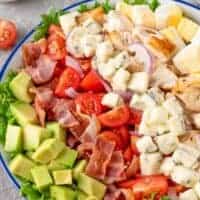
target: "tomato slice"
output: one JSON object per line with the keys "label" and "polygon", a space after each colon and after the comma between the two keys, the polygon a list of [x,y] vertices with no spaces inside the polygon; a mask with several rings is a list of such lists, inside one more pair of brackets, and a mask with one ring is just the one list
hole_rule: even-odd
{"label": "tomato slice", "polygon": [[113,132],[118,135],[119,135],[123,144],[123,151],[130,143],[130,135],[126,126],[123,126],[113,129]]}
{"label": "tomato slice", "polygon": [[142,117],[142,111],[141,111],[137,109],[130,109],[130,118],[128,122],[129,125],[139,125],[141,123]]}
{"label": "tomato slice", "polygon": [[115,149],[117,150],[121,150],[123,145],[121,140],[120,136],[119,136],[113,132],[111,131],[105,131],[100,134],[109,141],[111,141],[115,142],[115,146],[116,144]]}
{"label": "tomato slice", "polygon": [[127,123],[129,119],[130,114],[129,112],[129,108],[126,106],[125,105],[117,107],[112,110],[100,115],[99,118],[100,121],[102,125],[109,127],[118,127],[123,125]]}
{"label": "tomato slice", "polygon": [[17,37],[17,29],[14,23],[10,21],[6,20],[0,19],[0,49],[7,49],[11,47],[16,43]]}
{"label": "tomato slice", "polygon": [[53,34],[49,36],[48,41],[47,54],[54,60],[60,60],[64,59],[64,58],[66,55],[67,54],[65,46],[65,40],[57,34]]}
{"label": "tomato slice", "polygon": [[133,153],[131,146],[128,146],[124,152],[123,156],[125,161],[130,162],[131,162],[134,154]]}
{"label": "tomato slice", "polygon": [[155,175],[151,176],[145,176],[140,178],[127,181],[119,183],[118,186],[122,188],[132,188],[132,190],[135,196],[137,197],[142,195],[144,197],[149,197],[152,193],[156,193],[157,195],[161,196],[166,194],[168,190],[168,182],[166,177],[164,176],[158,175]]}
{"label": "tomato slice", "polygon": [[83,90],[86,91],[100,92],[104,92],[105,91],[104,87],[102,83],[101,77],[93,70],[91,70],[85,77],[82,81],[80,85]]}
{"label": "tomato slice", "polygon": [[135,135],[131,135],[131,147],[134,154],[138,155],[139,153],[138,148],[137,150],[136,142],[138,141],[139,137],[140,136]]}
{"label": "tomato slice", "polygon": [[77,72],[73,69],[69,67],[65,69],[61,75],[61,76],[56,87],[55,91],[55,95],[59,97],[66,97],[66,95],[65,90],[70,87],[74,87],[72,88],[77,89],[79,87],[80,81],[80,77],[78,73],[79,72]]}
{"label": "tomato slice", "polygon": [[89,115],[94,114],[98,115],[105,111],[105,107],[101,104],[101,99],[102,101],[103,94],[84,93],[80,94],[79,94],[75,100],[76,104],[79,105],[82,112]]}

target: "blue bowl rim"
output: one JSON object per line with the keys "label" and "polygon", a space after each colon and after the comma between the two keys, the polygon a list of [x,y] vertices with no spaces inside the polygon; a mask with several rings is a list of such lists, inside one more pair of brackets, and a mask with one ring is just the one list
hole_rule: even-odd
{"label": "blue bowl rim", "polygon": [[[26,40],[28,40],[30,36],[34,33],[35,29],[32,29],[31,31],[27,33],[21,41],[17,44],[8,57],[3,65],[1,70],[0,73],[0,79],[1,81],[11,61],[15,54],[18,50],[23,44]],[[3,157],[1,151],[0,154],[0,164],[7,175],[17,189],[20,189],[20,185],[16,179],[12,174],[9,169]],[[83,3],[88,3],[93,1],[95,0],[81,0],[66,7],[62,10],[66,11],[78,6]],[[180,3],[184,5],[186,5],[195,9],[200,10],[200,6],[197,6],[183,0],[173,0],[176,2]]]}

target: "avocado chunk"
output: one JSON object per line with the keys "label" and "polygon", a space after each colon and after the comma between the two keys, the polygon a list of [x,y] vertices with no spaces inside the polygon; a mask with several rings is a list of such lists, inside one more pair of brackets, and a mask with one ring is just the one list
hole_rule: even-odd
{"label": "avocado chunk", "polygon": [[68,187],[60,186],[51,186],[50,188],[51,198],[55,199],[56,200],[75,200],[76,198],[76,192],[72,189]]}
{"label": "avocado chunk", "polygon": [[106,191],[106,186],[102,183],[93,178],[90,177],[83,173],[80,173],[78,179],[78,188],[84,192],[89,196],[94,196],[99,200],[103,199],[104,196]]}
{"label": "avocado chunk", "polygon": [[51,161],[50,166],[49,164],[49,169],[53,170],[67,168],[71,168],[73,167],[75,162],[78,155],[78,152],[74,150],[67,147],[63,150],[63,151],[55,160]]}
{"label": "avocado chunk", "polygon": [[77,200],[86,200],[88,196],[84,193],[81,191],[77,191]]}
{"label": "avocado chunk", "polygon": [[8,152],[20,152],[22,149],[22,131],[21,127],[13,125],[8,125],[7,127],[6,134],[5,151]]}
{"label": "avocado chunk", "polygon": [[63,142],[65,142],[66,138],[66,131],[62,128],[58,122],[48,122],[46,126],[47,129],[52,133],[53,137]]}
{"label": "avocado chunk", "polygon": [[54,138],[50,138],[50,139],[45,140],[38,148],[33,154],[32,158],[37,162],[44,164],[46,164],[50,162],[50,161],[55,159],[64,149],[65,148],[65,144]]}
{"label": "avocado chunk", "polygon": [[37,165],[32,161],[30,160],[26,157],[20,154],[18,154],[11,162],[9,167],[12,173],[15,175],[25,179],[29,181],[32,181],[31,169]]}
{"label": "avocado chunk", "polygon": [[11,81],[9,86],[13,94],[18,100],[28,103],[32,102],[33,98],[33,97],[28,91],[31,85],[33,85],[31,78],[28,74],[24,72],[21,72]]}
{"label": "avocado chunk", "polygon": [[64,170],[61,170],[53,171],[53,175],[54,181],[56,185],[67,185],[65,184],[70,185],[72,184],[72,170],[68,169]]}
{"label": "avocado chunk", "polygon": [[40,190],[44,189],[50,185],[53,184],[53,181],[48,171],[48,170],[47,166],[43,165],[45,166],[37,166],[31,169],[31,173],[33,178],[34,183],[35,183],[37,188]]}
{"label": "avocado chunk", "polygon": [[48,131],[44,128],[40,126],[36,125],[28,124],[24,126],[23,136],[24,148],[24,149],[29,151],[36,150],[39,146],[42,140],[49,137],[50,135]]}
{"label": "avocado chunk", "polygon": [[86,160],[82,160],[78,161],[78,162],[73,169],[73,178],[77,180],[80,173],[84,172],[85,168],[86,168],[87,162]]}
{"label": "avocado chunk", "polygon": [[26,124],[33,123],[33,124],[38,122],[37,116],[35,111],[33,107],[30,105],[26,103],[19,102],[15,102],[10,105],[10,108],[12,113],[15,117],[17,121],[21,126],[25,126]]}

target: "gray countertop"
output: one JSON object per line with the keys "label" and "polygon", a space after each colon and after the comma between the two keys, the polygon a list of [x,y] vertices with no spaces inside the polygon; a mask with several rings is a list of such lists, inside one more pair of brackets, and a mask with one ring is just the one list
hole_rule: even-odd
{"label": "gray countertop", "polygon": [[[19,39],[23,37],[34,25],[38,24],[38,23],[40,19],[40,14],[44,13],[45,12],[51,7],[63,8],[64,7],[71,3],[77,1],[75,0],[18,0],[17,2],[7,3],[0,3],[0,18],[6,18],[14,21],[17,25],[19,32]],[[20,200],[21,198],[11,182],[8,179],[4,172],[0,168],[0,199],[3,200]],[[1,67],[9,53],[9,51],[0,51],[0,67]],[[193,1],[189,0],[187,1],[191,2]]]}

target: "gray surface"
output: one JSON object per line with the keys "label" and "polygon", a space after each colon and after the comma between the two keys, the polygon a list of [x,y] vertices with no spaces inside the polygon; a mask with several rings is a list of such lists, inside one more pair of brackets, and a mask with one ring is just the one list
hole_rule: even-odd
{"label": "gray surface", "polygon": [[[1,4],[0,2],[0,17],[10,19],[16,22],[19,29],[19,38],[23,37],[25,33],[29,31],[32,27],[38,23],[40,18],[40,14],[45,12],[48,8],[53,7],[55,7],[62,8],[70,3],[77,1],[75,0],[18,0],[17,2]],[[21,199],[18,195],[18,193],[2,170],[0,168],[0,200],[17,200]],[[9,51],[6,52],[0,51],[0,66],[2,65],[9,53]],[[191,0],[189,1],[192,2]]]}

